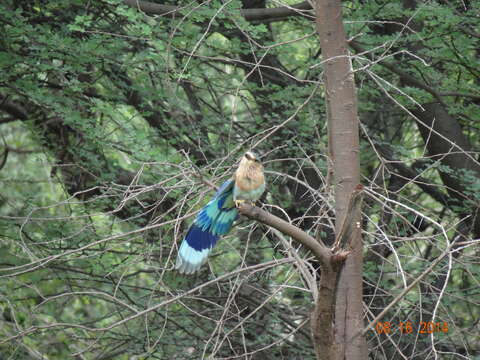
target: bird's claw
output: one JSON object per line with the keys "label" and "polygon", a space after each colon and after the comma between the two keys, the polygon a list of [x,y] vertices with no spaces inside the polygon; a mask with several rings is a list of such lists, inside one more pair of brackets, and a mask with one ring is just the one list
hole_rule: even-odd
{"label": "bird's claw", "polygon": [[256,202],[249,201],[247,202],[246,200],[242,199],[237,199],[239,200],[234,200],[235,204],[235,205],[238,209],[243,203],[248,203],[252,206],[256,206],[255,203]]}
{"label": "bird's claw", "polygon": [[235,204],[235,205],[238,209],[242,203],[245,203],[245,200],[241,199],[237,199],[239,200],[234,200]]}

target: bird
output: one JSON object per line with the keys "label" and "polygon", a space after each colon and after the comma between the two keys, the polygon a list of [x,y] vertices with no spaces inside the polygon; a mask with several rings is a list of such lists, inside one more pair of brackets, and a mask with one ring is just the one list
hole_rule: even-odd
{"label": "bird", "polygon": [[263,166],[255,153],[248,151],[243,155],[233,176],[224,182],[210,201],[200,210],[182,242],[176,260],[175,269],[184,274],[192,274],[198,271],[207,260],[209,254],[221,236],[226,234],[231,230],[233,223],[238,217],[238,207],[245,202],[255,203],[261,196],[265,190],[265,180]]}

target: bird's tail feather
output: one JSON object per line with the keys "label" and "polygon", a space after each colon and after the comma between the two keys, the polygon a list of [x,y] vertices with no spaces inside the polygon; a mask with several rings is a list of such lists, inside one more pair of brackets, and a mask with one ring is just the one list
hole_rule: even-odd
{"label": "bird's tail feather", "polygon": [[229,232],[235,219],[238,217],[238,210],[234,207],[233,198],[233,180],[228,180],[220,188],[213,199],[205,206],[201,209],[181,245],[177,258],[175,267],[181,273],[191,274],[197,271],[207,259],[209,253],[216,243],[220,236]]}
{"label": "bird's tail feather", "polygon": [[190,274],[196,272],[206,261],[209,254],[219,237],[211,233],[207,230],[204,230],[194,223],[190,228],[186,236],[181,245],[177,258],[175,268],[181,273]]}

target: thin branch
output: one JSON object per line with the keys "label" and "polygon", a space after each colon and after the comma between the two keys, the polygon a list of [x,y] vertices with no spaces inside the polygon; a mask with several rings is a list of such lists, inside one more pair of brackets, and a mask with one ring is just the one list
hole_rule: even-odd
{"label": "thin branch", "polygon": [[365,335],[368,331],[376,323],[395,305],[401,300],[426,276],[439,264],[441,260],[449,254],[451,250],[455,243],[451,243],[437,259],[421,274],[406,287],[389,305],[385,307],[383,311],[372,320],[363,330],[359,331],[355,337],[361,334]]}
{"label": "thin branch", "polygon": [[297,260],[293,258],[285,258],[285,259],[269,261],[264,263],[238,269],[213,279],[191,289],[183,293],[178,294],[172,297],[143,310],[135,312],[135,313],[111,324],[100,328],[95,328],[78,324],[66,323],[53,323],[45,325],[32,326],[10,337],[0,340],[0,344],[7,343],[15,339],[20,338],[32,333],[46,329],[57,328],[76,328],[93,332],[102,332],[107,331],[126,323],[134,319],[144,316],[149,313],[181,299],[213,284],[218,283],[242,272],[263,270],[285,264],[294,262]]}

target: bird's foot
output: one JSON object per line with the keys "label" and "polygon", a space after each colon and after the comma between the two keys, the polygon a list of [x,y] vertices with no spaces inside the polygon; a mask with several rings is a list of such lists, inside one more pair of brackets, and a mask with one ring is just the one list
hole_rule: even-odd
{"label": "bird's foot", "polygon": [[245,200],[243,199],[237,199],[239,200],[234,200],[235,204],[235,205],[238,209],[242,203],[245,203]]}
{"label": "bird's foot", "polygon": [[234,200],[235,204],[235,205],[238,209],[241,205],[241,204],[246,203],[252,206],[256,206],[256,202],[252,201],[248,201],[244,199],[237,199],[239,200]]}

